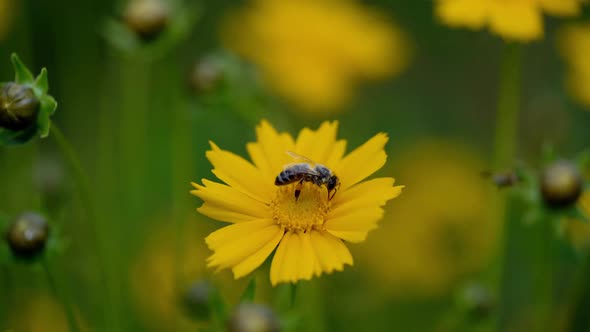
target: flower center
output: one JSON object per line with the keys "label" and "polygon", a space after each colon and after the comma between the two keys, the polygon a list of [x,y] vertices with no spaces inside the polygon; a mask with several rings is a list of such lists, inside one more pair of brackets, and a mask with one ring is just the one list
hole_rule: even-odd
{"label": "flower center", "polygon": [[295,197],[295,190],[298,184],[294,184],[277,187],[276,195],[270,205],[273,211],[273,219],[288,231],[301,231],[306,232],[315,229],[321,229],[325,221],[330,208],[330,203],[327,196],[327,191],[325,187],[320,187],[312,183],[307,182],[303,184],[298,200]]}

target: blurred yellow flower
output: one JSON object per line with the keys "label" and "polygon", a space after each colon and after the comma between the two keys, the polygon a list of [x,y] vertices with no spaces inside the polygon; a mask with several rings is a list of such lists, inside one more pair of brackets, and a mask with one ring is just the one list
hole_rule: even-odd
{"label": "blurred yellow flower", "polygon": [[[175,260],[177,240],[175,232],[175,223],[169,219],[161,218],[145,241],[130,269],[130,277],[131,293],[142,318],[146,325],[157,330],[166,330],[174,327],[184,330],[195,330],[198,325],[183,313],[182,306],[183,294],[179,294],[179,290],[189,285],[177,285]],[[182,260],[180,264],[182,279],[189,283],[205,276],[205,266],[204,261],[207,248],[203,244],[192,241],[186,241],[186,246],[182,250]],[[188,228],[195,225],[194,221],[186,222],[187,228],[186,233],[198,233],[197,229]]]}
{"label": "blurred yellow flower", "polygon": [[[580,251],[587,252],[590,248],[590,223],[576,219],[567,219],[562,221],[562,229],[566,237],[573,245],[576,248]],[[586,218],[590,218],[590,191],[585,191],[579,199],[578,204],[579,209],[585,214]]]}
{"label": "blurred yellow flower", "polygon": [[0,41],[3,40],[6,36],[10,27],[12,20],[12,16],[14,8],[13,0],[0,0]]}
{"label": "blurred yellow flower", "polygon": [[[402,186],[393,186],[394,178],[380,178],[362,181],[385,165],[386,157],[384,147],[389,137],[381,132],[344,157],[346,140],[337,140],[338,122],[324,122],[316,131],[303,128],[295,141],[289,133],[279,133],[265,120],[256,129],[258,141],[246,145],[253,164],[239,156],[221,149],[211,142],[212,149],[205,154],[214,167],[213,172],[224,184],[202,179],[203,185],[192,183],[195,188],[191,193],[201,198],[205,203],[197,210],[206,216],[232,224],[211,233],[205,241],[214,253],[208,258],[208,267],[231,268],[235,278],[243,277],[259,267],[277,247],[270,269],[270,283],[295,282],[302,279],[308,280],[325,272],[341,271],[345,264],[353,265],[353,259],[344,241],[355,243],[364,241],[368,232],[376,227],[383,214],[382,205],[400,194]],[[288,150],[308,157],[332,169],[341,182],[334,197],[325,188],[308,181],[279,186],[275,185],[275,177],[294,161],[287,153]],[[300,188],[300,194],[296,200],[295,192]]]}
{"label": "blurred yellow flower", "polygon": [[508,40],[522,41],[524,42],[542,38],[544,33],[543,28],[543,13],[559,16],[575,16],[581,12],[581,0],[437,0],[435,10],[437,17],[445,24],[455,27],[464,27],[474,29],[480,29],[486,26],[494,33]]}
{"label": "blurred yellow flower", "polygon": [[573,25],[563,28],[558,39],[558,43],[561,53],[568,65],[567,85],[572,95],[581,103],[586,106],[590,106],[590,57],[588,56],[590,53],[590,23]]}
{"label": "blurred yellow flower", "polygon": [[397,157],[397,174],[410,187],[397,202],[394,210],[388,212],[379,232],[372,233],[370,241],[358,251],[363,257],[362,264],[369,265],[361,270],[370,272],[385,291],[398,294],[429,295],[440,295],[461,278],[481,267],[492,250],[497,236],[497,225],[491,213],[489,196],[490,184],[481,178],[480,172],[486,168],[477,155],[455,143],[440,141],[425,141],[417,144]]}
{"label": "blurred yellow flower", "polygon": [[392,24],[378,11],[366,8],[353,0],[253,0],[249,6],[229,16],[222,28],[222,38],[228,47],[251,61],[260,67],[266,79],[276,92],[307,111],[333,110],[341,107],[352,99],[357,81],[364,79],[382,79],[398,73],[407,65],[407,46],[400,30]]}
{"label": "blurred yellow flower", "polygon": [[[22,332],[35,332],[39,331],[52,332],[65,332],[69,331],[69,327],[65,312],[60,304],[51,296],[46,293],[40,293],[28,291],[20,295],[16,304],[12,308],[7,331]],[[88,326],[77,316],[78,322],[78,326],[82,332],[89,331]]]}

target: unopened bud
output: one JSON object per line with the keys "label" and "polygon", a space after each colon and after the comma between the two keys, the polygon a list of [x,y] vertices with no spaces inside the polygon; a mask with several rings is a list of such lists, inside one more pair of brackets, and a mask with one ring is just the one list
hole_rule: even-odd
{"label": "unopened bud", "polygon": [[164,1],[158,0],[131,0],[126,9],[124,14],[124,18],[127,26],[139,36],[143,40],[148,41],[157,37],[167,26],[169,22],[169,8]]}
{"label": "unopened bud", "polygon": [[223,72],[220,63],[209,57],[205,57],[200,60],[194,64],[190,79],[193,89],[197,93],[201,93],[209,91],[215,88],[223,78]]}
{"label": "unopened bud", "polygon": [[45,218],[39,214],[34,212],[25,212],[18,216],[11,225],[6,235],[6,237],[12,252],[16,257],[23,258],[32,258],[42,252],[46,245],[49,235],[49,227]]}
{"label": "unopened bud", "polygon": [[36,118],[39,111],[40,104],[32,89],[26,86],[11,82],[5,84],[2,88],[0,94],[0,127],[15,131],[23,130],[29,128],[36,122]]}
{"label": "unopened bud", "polygon": [[577,167],[571,161],[561,160],[548,165],[543,171],[540,182],[542,198],[547,205],[555,208],[566,207],[575,203],[581,195],[583,187],[583,179]]}
{"label": "unopened bud", "polygon": [[280,331],[280,325],[278,319],[271,309],[263,305],[248,303],[240,303],[235,309],[230,319],[228,327],[228,332],[276,332]]}
{"label": "unopened bud", "polygon": [[193,283],[188,289],[184,296],[184,307],[190,316],[198,320],[207,320],[210,315],[210,308],[209,306],[210,302],[211,294],[214,290],[212,285],[208,281],[204,280],[200,280]]}
{"label": "unopened bud", "polygon": [[465,287],[462,293],[462,300],[467,310],[468,315],[472,318],[478,320],[490,317],[494,309],[494,303],[492,295],[489,289],[478,283],[473,283]]}

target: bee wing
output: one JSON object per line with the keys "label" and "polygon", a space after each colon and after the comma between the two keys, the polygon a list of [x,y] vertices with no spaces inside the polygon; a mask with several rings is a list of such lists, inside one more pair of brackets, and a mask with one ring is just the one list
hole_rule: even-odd
{"label": "bee wing", "polygon": [[287,154],[296,160],[302,161],[307,163],[311,164],[312,167],[316,165],[317,163],[309,158],[296,153],[292,151],[286,151]]}
{"label": "bee wing", "polygon": [[283,169],[285,170],[289,169],[296,172],[305,174],[314,175],[320,175],[317,171],[313,166],[308,163],[297,162],[293,162],[286,165],[285,165]]}

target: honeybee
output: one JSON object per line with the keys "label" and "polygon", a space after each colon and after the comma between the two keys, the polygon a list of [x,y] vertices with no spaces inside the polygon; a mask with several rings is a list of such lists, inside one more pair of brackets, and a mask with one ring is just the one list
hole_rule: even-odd
{"label": "honeybee", "polygon": [[328,191],[328,199],[331,200],[334,196],[340,186],[340,180],[329,168],[324,165],[316,163],[308,158],[287,150],[287,154],[296,159],[302,161],[297,163],[287,165],[282,172],[279,173],[275,180],[275,185],[279,186],[286,185],[297,182],[295,190],[295,197],[297,201],[304,182],[311,182],[320,187],[324,184]]}

